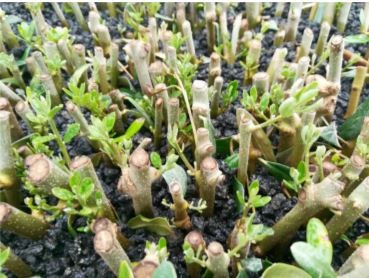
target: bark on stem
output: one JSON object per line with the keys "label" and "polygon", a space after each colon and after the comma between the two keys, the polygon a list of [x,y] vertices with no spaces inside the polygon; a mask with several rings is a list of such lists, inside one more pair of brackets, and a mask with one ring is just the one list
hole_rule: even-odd
{"label": "bark on stem", "polygon": [[116,234],[113,230],[109,229],[99,230],[95,235],[94,240],[94,246],[95,250],[102,258],[112,271],[113,273],[117,275],[121,261],[126,261],[130,266],[131,263],[129,258],[117,239]]}
{"label": "bark on stem", "polygon": [[270,91],[269,90],[269,75],[265,72],[259,72],[255,74],[252,79],[253,83],[253,86],[255,86],[257,90],[258,95],[261,96],[266,92]]}
{"label": "bark on stem", "polygon": [[[359,246],[345,262],[340,268],[338,271],[338,274],[340,278],[359,277],[363,277],[367,274],[367,270],[369,265],[369,245],[365,245]],[[359,270],[357,269],[362,269],[362,272],[363,271],[361,275],[356,275],[360,273],[358,273],[355,275],[353,271]]]}
{"label": "bark on stem", "polygon": [[147,93],[148,91],[153,88],[153,84],[152,84],[149,72],[148,60],[150,51],[150,46],[140,41],[134,40],[127,44],[124,48],[127,53],[134,63],[139,82],[143,93]]}
{"label": "bark on stem", "polygon": [[349,229],[352,225],[369,207],[369,177],[366,177],[361,183],[350,195],[345,201],[344,205],[344,209],[340,215],[333,216],[331,220],[327,223],[326,227],[331,241],[333,242],[339,238],[345,231]]}
{"label": "bark on stem", "polygon": [[209,118],[210,106],[209,108],[208,87],[207,82],[199,80],[195,80],[192,85],[192,92],[193,100],[192,109],[195,126],[193,128],[197,129],[204,126],[201,117],[208,118]]}
{"label": "bark on stem", "polygon": [[[74,67],[76,70],[85,65],[86,64],[85,55],[85,46],[82,44],[74,44],[72,48],[72,54],[71,54],[73,57]],[[86,70],[82,75],[81,80],[86,83],[88,79],[88,75]]]}
{"label": "bark on stem", "polygon": [[340,33],[343,33],[345,30],[348,18],[350,12],[351,4],[350,2],[343,2],[338,14],[337,19],[337,28]]}
{"label": "bark on stem", "polygon": [[20,102],[17,102],[14,109],[18,116],[26,123],[27,127],[31,130],[33,130],[32,123],[29,121],[28,116],[30,114],[34,114],[30,107],[29,107],[28,103],[22,100],[18,101]]}
{"label": "bark on stem", "polygon": [[323,54],[323,52],[325,49],[330,31],[331,27],[331,26],[329,23],[325,22],[324,21],[321,25],[320,31],[318,39],[315,50],[316,55],[319,57]]}
{"label": "bark on stem", "polygon": [[34,240],[41,239],[47,232],[49,225],[45,222],[36,217],[26,213],[6,203],[0,202],[0,227],[5,230],[11,232],[20,236],[29,238]]}
{"label": "bark on stem", "polygon": [[223,247],[220,243],[216,242],[211,242],[208,246],[206,250],[206,255],[207,253],[208,258],[206,262],[207,268],[213,273],[214,277],[215,278],[228,278],[229,276],[228,268],[230,263],[230,258],[226,252],[225,254]]}
{"label": "bark on stem", "polygon": [[108,27],[102,24],[99,24],[96,30],[96,33],[99,44],[103,49],[105,54],[111,53],[110,52],[111,42],[111,38]]}
{"label": "bark on stem", "polygon": [[285,40],[286,42],[295,41],[297,32],[298,25],[300,20],[302,7],[302,3],[298,2],[291,4],[288,16],[288,20],[286,28],[286,33]]}
{"label": "bark on stem", "polygon": [[335,35],[331,40],[330,45],[329,66],[327,74],[327,80],[334,83],[339,84],[340,84],[341,79],[342,63],[343,59],[344,43],[343,37],[339,35]]}
{"label": "bark on stem", "polygon": [[1,28],[0,32],[2,33],[4,41],[7,45],[9,49],[11,49],[18,46],[19,45],[17,36],[16,36],[12,30],[10,25],[6,18],[8,16],[6,16],[4,11],[0,9],[0,26]]}
{"label": "bark on stem", "polygon": [[187,212],[189,205],[187,201],[184,198],[181,185],[178,182],[174,181],[169,186],[169,190],[173,200],[174,206],[175,217],[174,218],[174,222],[177,228],[184,229],[188,230],[191,229],[192,225],[191,221]]}
{"label": "bark on stem", "polygon": [[204,216],[208,217],[213,215],[214,208],[215,194],[216,186],[221,183],[224,179],[224,175],[222,173],[219,169],[217,161],[213,158],[209,156],[203,159],[200,166],[201,176],[201,182],[199,186],[200,198],[206,201],[207,207],[203,212]]}
{"label": "bark on stem", "polygon": [[42,74],[39,78],[43,86],[45,91],[50,94],[50,95],[52,106],[55,106],[61,103],[60,97],[54,82],[50,74]]}
{"label": "bark on stem", "polygon": [[302,57],[306,56],[309,56],[310,51],[311,47],[314,37],[313,31],[309,28],[305,28],[303,34],[300,47],[298,51],[298,53],[296,59],[297,63]]}
{"label": "bark on stem", "polygon": [[249,42],[249,49],[246,58],[246,66],[245,70],[244,79],[245,84],[247,84],[251,83],[253,75],[256,73],[257,69],[259,66],[259,62],[261,54],[261,41],[256,39],[254,39]]}
{"label": "bark on stem", "polygon": [[280,73],[282,67],[280,66],[283,65],[285,58],[287,54],[287,49],[285,48],[277,48],[274,53],[271,61],[268,67],[267,72],[270,78],[270,84],[273,84],[278,80]]}
{"label": "bark on stem", "polygon": [[128,247],[130,244],[129,240],[122,234],[117,224],[113,222],[112,222],[107,218],[98,218],[93,221],[91,229],[95,234],[103,230],[109,230],[116,234],[116,237],[119,242],[122,246],[124,248]]}
{"label": "bark on stem", "polygon": [[63,26],[67,27],[69,26],[67,21],[65,17],[63,12],[58,3],[54,2],[51,2],[51,4],[56,14]]}
{"label": "bark on stem", "polygon": [[344,189],[344,184],[331,176],[328,176],[319,183],[315,184],[307,184],[299,194],[299,200],[295,207],[273,226],[274,234],[262,240],[257,246],[255,251],[260,255],[264,255],[276,246],[283,247],[294,235],[301,225],[305,224],[310,218],[326,208],[336,210],[343,210],[343,201],[340,192]]}
{"label": "bark on stem", "polygon": [[210,57],[209,70],[208,85],[209,87],[214,85],[215,78],[221,75],[221,59],[220,55],[214,52],[213,52]]}
{"label": "bark on stem", "polygon": [[239,143],[239,162],[237,176],[238,179],[245,187],[248,183],[248,169],[249,157],[250,147],[253,130],[254,125],[252,121],[248,119],[241,119],[239,127],[239,136],[240,134]]}
{"label": "bark on stem", "polygon": [[107,72],[106,65],[107,67],[106,59],[104,56],[103,49],[100,47],[95,47],[95,57],[97,68],[98,79],[99,87],[102,93],[105,94],[109,93],[110,89],[110,84],[108,83],[107,76],[108,78]]}
{"label": "bark on stem", "polygon": [[205,12],[205,20],[206,22],[207,36],[208,52],[212,52],[214,49],[216,37],[215,27],[214,23],[216,19],[216,10],[215,3],[213,2],[206,2],[205,4],[204,2]]}
{"label": "bark on stem", "polygon": [[260,20],[260,3],[256,2],[246,2],[246,10],[248,25],[250,29],[252,29],[256,27]]}
{"label": "bark on stem", "polygon": [[136,215],[142,214],[147,217],[152,217],[154,213],[152,202],[151,185],[153,179],[152,176],[152,169],[150,166],[150,161],[148,153],[142,148],[137,148],[131,155],[129,159],[129,167],[123,169],[121,178],[118,185],[118,189],[122,192],[127,193],[131,197],[133,201],[133,205]]}
{"label": "bark on stem", "polygon": [[[196,231],[191,231],[191,232],[187,234],[184,240],[186,242],[189,244],[196,254],[201,250],[205,250],[206,243],[205,242],[201,233]],[[189,277],[194,278],[199,277],[201,273],[201,266],[196,263],[186,263],[187,270]]]}
{"label": "bark on stem", "polygon": [[[78,156],[74,158],[70,165],[70,168],[72,171],[79,172],[82,178],[88,177],[92,179],[94,186],[94,192],[100,192],[101,195],[102,205],[101,217],[103,216],[107,218],[112,221],[116,221],[115,213],[109,200],[106,196],[102,185],[96,173],[92,162],[90,158],[86,156]],[[87,204],[96,205],[95,194],[92,194],[90,198],[87,202]]]}
{"label": "bark on stem", "polygon": [[367,68],[362,66],[357,66],[355,70],[355,76],[353,80],[352,85],[351,91],[348,103],[346,112],[344,117],[347,118],[354,114],[356,110],[359,103],[361,94],[364,86],[367,70]]}
{"label": "bark on stem", "polygon": [[[238,43],[240,32],[242,20],[242,14],[238,14],[235,18],[234,22],[233,23],[233,27],[231,37],[231,51],[233,56],[236,56],[237,53]],[[258,5],[260,4],[258,3],[254,3]],[[250,2],[249,4],[251,4]],[[247,3],[246,4],[247,6]]]}
{"label": "bark on stem", "polygon": [[34,160],[29,166],[27,173],[27,177],[30,182],[35,186],[46,193],[51,194],[52,192],[52,188],[57,187],[63,187],[65,188],[69,186],[69,175],[63,170],[57,164],[45,156],[43,155]]}
{"label": "bark on stem", "polygon": [[200,166],[203,160],[207,157],[213,155],[215,151],[215,147],[210,140],[209,135],[209,131],[205,128],[199,128],[196,133],[197,139],[198,144],[196,145],[195,154],[197,169],[200,169]]}
{"label": "bark on stem", "polygon": [[6,98],[10,101],[12,105],[15,105],[17,102],[22,100],[22,98],[15,93],[11,88],[6,85],[1,81],[0,82],[0,96],[2,96]]}
{"label": "bark on stem", "polygon": [[8,203],[17,206],[21,203],[21,194],[18,187],[19,185],[19,181],[16,174],[15,162],[12,149],[12,145],[10,127],[10,120],[9,122],[10,113],[6,111],[0,111],[0,169],[0,188],[5,190],[5,197]]}
{"label": "bark on stem", "polygon": [[192,31],[190,22],[186,20],[182,23],[182,26],[183,34],[186,39],[186,44],[187,50],[194,60],[195,58],[196,60],[196,55],[194,43]]}
{"label": "bark on stem", "polygon": [[221,76],[217,76],[215,79],[214,84],[214,91],[211,103],[211,117],[213,118],[217,117],[217,116],[219,112],[219,108],[221,97],[222,89],[224,80],[223,79]]}
{"label": "bark on stem", "polygon": [[80,8],[79,3],[75,2],[70,2],[69,4],[72,9],[73,12],[77,20],[77,21],[83,30],[86,31],[88,30],[88,27],[84,17]]}
{"label": "bark on stem", "polygon": [[23,133],[21,128],[15,115],[12,107],[10,103],[7,98],[0,97],[0,110],[9,112],[9,120],[11,132],[11,135],[12,141],[15,141],[23,137]]}
{"label": "bark on stem", "polygon": [[176,123],[178,126],[179,116],[179,99],[177,98],[170,98],[168,102],[168,130],[171,130]]}
{"label": "bark on stem", "polygon": [[[31,277],[32,275],[32,271],[29,265],[26,264],[21,258],[17,256],[10,250],[9,256],[3,266],[18,277]],[[3,244],[0,241],[0,251],[3,251],[8,248]]]}
{"label": "bark on stem", "polygon": [[155,123],[154,140],[154,144],[156,149],[159,149],[161,146],[162,133],[163,119],[163,107],[164,101],[163,103],[163,98],[159,97],[155,102]]}
{"label": "bark on stem", "polygon": [[[253,131],[252,138],[252,144],[259,149],[262,153],[265,159],[269,161],[276,161],[276,157],[275,157],[272,144],[264,130],[259,128]],[[258,123],[254,117],[247,110],[240,108],[238,108],[236,112],[237,122],[238,126],[240,126],[241,119],[247,119],[252,120],[252,121],[254,125],[258,125]]]}

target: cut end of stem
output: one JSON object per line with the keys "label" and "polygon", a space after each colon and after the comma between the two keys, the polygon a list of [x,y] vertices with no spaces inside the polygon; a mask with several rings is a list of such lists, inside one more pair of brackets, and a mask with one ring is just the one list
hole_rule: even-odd
{"label": "cut end of stem", "polygon": [[185,240],[186,241],[190,244],[192,249],[196,251],[197,250],[202,246],[205,246],[205,242],[201,233],[197,231],[192,231],[186,235]]}

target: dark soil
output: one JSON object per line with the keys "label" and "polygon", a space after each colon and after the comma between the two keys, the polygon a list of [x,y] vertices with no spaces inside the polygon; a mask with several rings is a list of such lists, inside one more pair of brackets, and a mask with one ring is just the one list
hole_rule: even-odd
{"label": "dark soil", "polygon": [[[46,237],[41,240],[35,241],[20,238],[4,231],[0,233],[1,241],[12,248],[14,252],[31,265],[34,273],[44,277],[110,277],[114,276],[93,249],[92,234],[79,234],[75,239],[67,232],[66,217],[54,221]],[[122,230],[132,243],[127,252],[132,261],[139,261],[144,255],[145,241],[158,241],[159,237],[142,229],[136,230],[129,229],[126,224],[128,220],[134,216],[131,200],[117,191],[116,187],[120,174],[120,170],[104,163],[98,167],[97,172],[105,191],[118,213]],[[195,230],[201,230],[207,242],[215,240],[221,242],[226,248],[226,240],[233,227],[235,220],[240,216],[236,213],[230,181],[234,173],[227,168],[219,156],[220,169],[227,175],[226,181],[217,192],[215,207],[215,215],[207,219],[197,213],[191,213],[191,219]],[[260,180],[261,194],[271,196],[272,200],[268,205],[258,211],[256,221],[271,226],[293,207],[296,202],[296,198],[288,199],[281,191],[280,183],[266,173],[263,168],[258,167],[252,178]],[[175,266],[179,277],[186,277],[185,265],[183,261],[182,244],[186,232],[176,229],[174,235],[167,238],[170,259]],[[212,121],[218,137],[228,137],[237,133],[235,114],[236,108],[241,105],[236,101],[229,110]],[[172,218],[172,213],[161,202],[163,198],[170,199],[166,184],[163,179],[153,185],[153,197],[157,216]],[[66,14],[70,29],[76,43],[83,43],[88,50],[93,50],[93,43],[90,33],[81,30],[73,15]],[[351,79],[344,79],[335,114],[336,124],[341,124],[351,86]],[[275,50],[273,45],[274,31],[269,31],[264,36],[260,69],[265,71]],[[222,75],[225,81],[225,87],[231,80],[238,80],[242,85],[243,71],[239,60],[233,65],[222,64]],[[0,8],[4,10],[6,14],[18,17],[22,20],[29,22],[31,18],[29,12],[25,9],[23,4],[9,3],[0,3]],[[69,153],[73,157],[80,155],[90,155],[94,151],[84,138],[75,138],[68,146]],[[119,12],[120,20],[110,18],[105,10],[101,12],[113,39],[120,39],[124,25]],[[358,33],[359,29],[358,13],[363,4],[353,2],[345,35]],[[207,55],[206,30],[196,30],[194,34],[197,54]],[[369,231],[369,224],[359,220],[353,226],[347,234],[350,239],[354,239],[359,235]],[[309,26],[315,34],[315,43],[319,33],[319,24],[307,21],[308,14],[304,13],[299,28],[298,43],[305,27]],[[52,26],[61,26],[50,4],[45,3],[43,13],[47,22]],[[334,266],[339,267],[344,259],[340,254],[348,247],[342,242],[335,243]],[[59,129],[64,131],[68,123],[73,122],[66,111],[62,111],[57,117],[56,121]],[[198,196],[193,180],[190,181],[186,198],[190,200],[197,200]],[[198,69],[197,78],[207,80],[208,72],[208,64],[201,64]],[[347,49],[364,55],[368,45],[348,45]],[[287,60],[292,61],[295,55],[296,46],[287,42],[284,46],[288,48]],[[15,56],[19,58],[25,49],[24,45],[17,49],[12,50]],[[273,5],[265,9],[264,14],[273,16],[275,7]],[[369,84],[367,84],[362,95],[362,99],[369,97]],[[146,131],[135,137],[135,144],[142,137],[151,135]],[[302,228],[295,239],[304,240],[305,233]],[[88,8],[87,4],[82,4],[84,14],[87,18]],[[286,21],[288,10],[287,4],[284,13],[281,21]],[[230,12],[228,18],[231,23],[236,12]],[[243,3],[235,9],[238,13],[243,10]],[[292,261],[288,254],[284,260]],[[124,55],[122,50],[120,58],[124,61]],[[247,88],[240,86],[240,93]],[[332,27],[332,35],[337,31]],[[325,69],[319,69],[324,73]]]}

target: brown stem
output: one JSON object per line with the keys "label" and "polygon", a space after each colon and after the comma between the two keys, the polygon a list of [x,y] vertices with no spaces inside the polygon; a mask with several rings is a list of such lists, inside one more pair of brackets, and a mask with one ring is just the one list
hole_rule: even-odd
{"label": "brown stem", "polygon": [[197,139],[198,144],[196,146],[195,153],[197,169],[200,169],[200,166],[203,160],[207,157],[213,155],[215,151],[215,147],[210,140],[209,135],[209,131],[205,128],[199,128],[196,133]]}
{"label": "brown stem", "polygon": [[201,198],[206,201],[207,207],[204,211],[204,215],[207,217],[213,215],[214,207],[215,196],[215,192],[216,186],[222,182],[225,177],[219,169],[217,161],[213,158],[209,156],[203,159],[200,166],[201,180],[202,181],[199,185],[200,197]]}
{"label": "brown stem", "polygon": [[15,141],[23,137],[23,132],[14,113],[13,109],[10,103],[7,98],[0,97],[0,110],[3,110],[9,112],[9,120],[11,131],[11,135],[12,141]]}
{"label": "brown stem", "polygon": [[[10,253],[9,256],[3,266],[18,277],[31,277],[32,275],[32,271],[29,265],[26,264],[21,258],[16,255],[10,249]],[[2,243],[0,241],[0,251],[3,251],[8,248]]]}
{"label": "brown stem", "polygon": [[172,197],[174,203],[174,207],[175,215],[174,222],[177,228],[188,230],[192,228],[192,224],[187,212],[188,208],[188,203],[184,198],[182,190],[181,185],[175,181],[169,185],[169,190]]}
{"label": "brown stem", "polygon": [[110,230],[114,233],[116,233],[117,240],[119,241],[123,248],[127,248],[129,245],[130,244],[128,239],[123,235],[119,229],[119,228],[116,223],[111,222],[108,218],[97,218],[92,224],[92,230],[95,234],[103,230]]}

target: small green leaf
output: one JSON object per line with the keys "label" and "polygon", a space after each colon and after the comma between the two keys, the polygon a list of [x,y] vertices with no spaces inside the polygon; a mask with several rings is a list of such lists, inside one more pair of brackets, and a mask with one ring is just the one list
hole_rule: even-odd
{"label": "small green leaf", "polygon": [[287,118],[291,116],[295,111],[297,105],[297,101],[294,98],[290,97],[288,98],[282,102],[279,108],[279,112],[280,114],[283,118]]}
{"label": "small green leaf", "polygon": [[102,122],[107,131],[110,132],[114,127],[115,122],[116,118],[115,119],[116,115],[113,111],[112,113],[109,114],[103,118]]}
{"label": "small green leaf", "polygon": [[251,258],[246,258],[246,259],[242,261],[242,264],[248,271],[253,272],[258,272],[262,270],[263,268],[262,260],[259,258],[253,257],[249,257]]}
{"label": "small green leaf", "polygon": [[124,135],[124,139],[128,140],[132,138],[134,135],[138,133],[144,124],[145,123],[145,119],[144,118],[140,118],[138,119],[137,119],[133,122],[131,124],[126,131]]}
{"label": "small green leaf", "polygon": [[231,182],[233,193],[234,191],[234,198],[236,202],[236,209],[238,213],[241,213],[243,210],[245,206],[245,196],[244,198],[245,192],[244,187],[242,183],[235,177],[233,177]]}
{"label": "small green leaf", "polygon": [[365,117],[369,116],[369,98],[368,98],[363,102],[361,103],[354,114],[347,119],[346,120],[338,129],[339,136],[343,138],[345,140],[351,140],[356,139],[359,134]]}
{"label": "small green leaf", "polygon": [[263,112],[267,109],[269,104],[270,98],[270,94],[268,93],[264,93],[261,98],[260,103],[260,111]]}
{"label": "small green leaf", "polygon": [[259,182],[258,180],[254,180],[249,186],[248,188],[249,194],[249,198],[251,198],[257,195],[259,191]]}
{"label": "small green leaf", "polygon": [[174,167],[164,172],[162,175],[168,186],[174,181],[178,182],[181,185],[183,194],[185,196],[187,189],[187,176],[186,172],[182,167],[177,164],[175,164]]}
{"label": "small green leaf", "polygon": [[69,83],[77,85],[78,84],[80,79],[84,73],[88,70],[91,65],[89,64],[85,64],[81,66],[76,70],[75,70],[71,78],[70,79]]}
{"label": "small green leaf", "polygon": [[354,35],[351,35],[344,38],[345,44],[364,44],[369,42],[369,35],[367,34],[358,34]]}
{"label": "small green leaf", "polygon": [[69,124],[63,138],[64,142],[67,143],[71,142],[73,138],[79,134],[80,130],[80,125],[77,123],[72,123],[74,124]]}
{"label": "small green leaf", "polygon": [[162,161],[160,155],[156,152],[152,152],[150,155],[150,159],[152,164],[155,168],[160,169],[162,165]]}
{"label": "small green leaf", "polygon": [[164,261],[157,267],[153,273],[152,278],[176,278],[177,276],[174,266],[170,261]]}
{"label": "small green leaf", "polygon": [[58,199],[66,201],[69,201],[74,199],[74,194],[70,191],[66,189],[58,187],[53,187],[52,190],[53,195],[57,197]]}
{"label": "small green leaf", "polygon": [[262,278],[311,278],[311,276],[300,268],[290,265],[282,263],[275,263],[269,267],[265,270],[262,276]]}
{"label": "small green leaf", "polygon": [[280,181],[286,180],[287,181],[293,181],[293,180],[290,175],[290,167],[286,166],[286,165],[275,162],[268,161],[261,159],[259,159],[259,160],[268,171],[268,172]]}
{"label": "small green leaf", "polygon": [[292,254],[297,263],[307,272],[314,278],[318,278],[322,277],[329,278],[335,278],[336,275],[330,264],[328,264],[321,254],[317,248],[305,242],[296,242],[292,244],[291,249]]}
{"label": "small green leaf", "polygon": [[79,188],[79,192],[80,196],[83,200],[87,201],[87,200],[91,195],[94,190],[94,186],[93,182],[91,178],[84,178],[81,183]]}
{"label": "small green leaf", "polygon": [[142,228],[143,228],[162,236],[169,235],[173,232],[171,227],[167,219],[168,218],[161,217],[151,218],[147,218],[141,215],[137,215],[129,220],[127,224],[129,225],[127,226],[133,229]]}
{"label": "small green leaf", "polygon": [[122,261],[120,264],[118,274],[118,278],[134,278],[134,275],[131,268],[127,262],[128,261]]}
{"label": "small green leaf", "polygon": [[80,182],[81,184],[82,177],[81,179],[81,174],[79,172],[75,172],[70,176],[69,183],[71,187],[79,186]]}
{"label": "small green leaf", "polygon": [[224,159],[224,163],[227,165],[230,170],[234,170],[238,168],[239,161],[239,157],[238,153],[233,153],[233,154]]}
{"label": "small green leaf", "polygon": [[331,242],[330,242],[327,230],[325,226],[320,220],[316,218],[311,218],[313,219],[310,219],[307,225],[307,242],[313,246],[319,249],[322,254],[322,258],[326,261],[326,263],[330,265],[332,261],[333,252],[333,248]]}
{"label": "small green leaf", "polygon": [[263,207],[271,201],[271,197],[269,196],[263,196],[257,195],[259,196],[256,196],[252,202],[253,207],[258,208]]}
{"label": "small green leaf", "polygon": [[341,148],[341,146],[338,140],[337,130],[336,125],[333,121],[332,123],[325,127],[322,131],[320,135],[320,138],[324,140],[326,142],[337,148]]}

